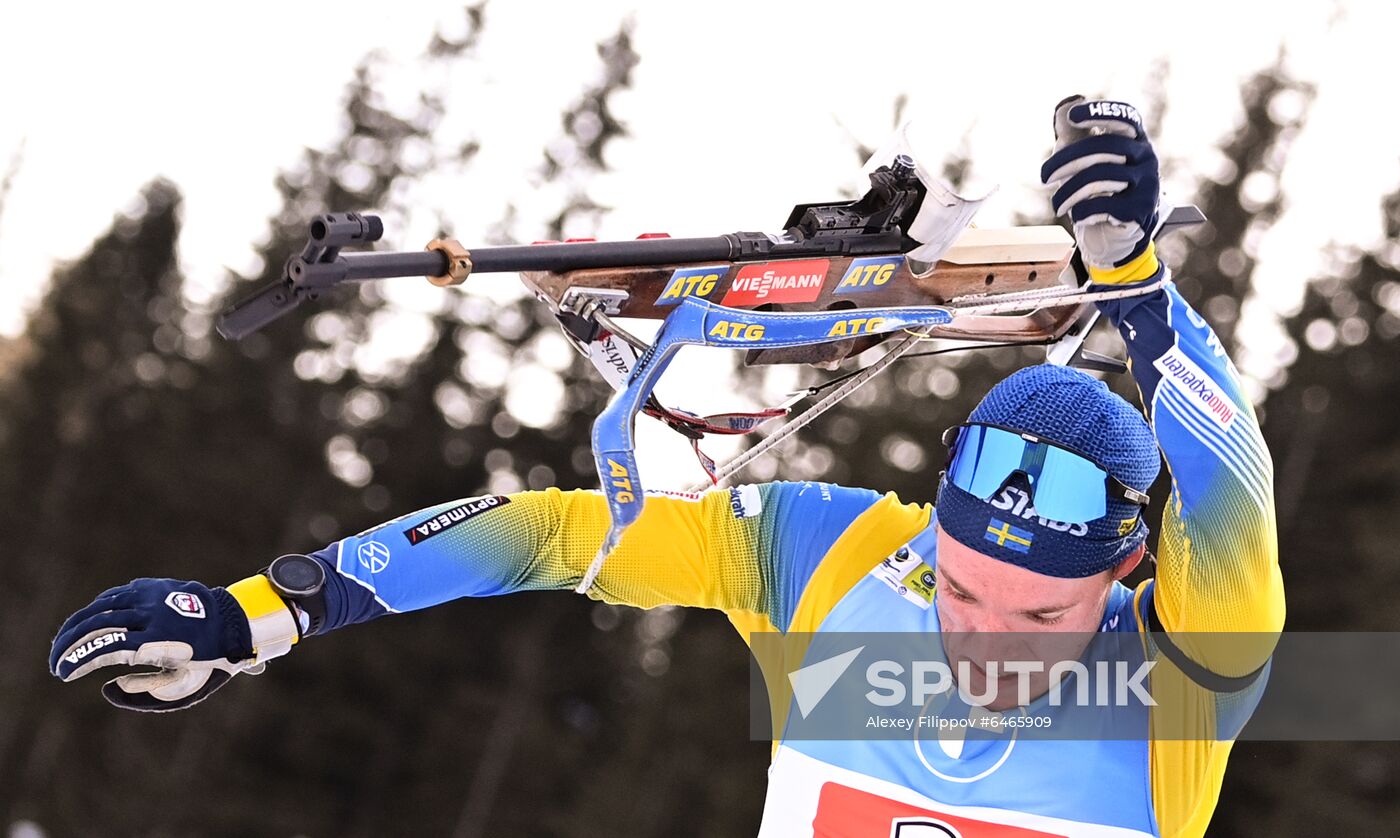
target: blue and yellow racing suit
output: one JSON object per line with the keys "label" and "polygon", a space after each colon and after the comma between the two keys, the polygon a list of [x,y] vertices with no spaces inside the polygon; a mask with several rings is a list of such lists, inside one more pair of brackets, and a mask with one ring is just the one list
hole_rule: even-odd
{"label": "blue and yellow racing suit", "polygon": [[[1212,330],[1169,283],[1149,294],[1100,306],[1124,337],[1134,376],[1171,474],[1172,490],[1159,533],[1157,576],[1132,590],[1114,582],[1101,630],[1147,632],[1153,611],[1187,662],[1160,661],[1152,676],[1153,695],[1213,734],[1195,738],[1144,736],[1136,741],[1024,743],[1015,753],[916,754],[912,742],[781,742],[775,746],[761,835],[889,835],[927,815],[946,833],[968,836],[1203,835],[1216,803],[1233,737],[1256,702],[1264,679],[1255,677],[1272,652],[1268,643],[1222,648],[1194,642],[1188,632],[1279,632],[1284,610],[1271,489],[1272,468],[1252,407]],[[922,560],[932,565],[933,509],[877,492],[818,483],[769,483],[690,496],[655,494],[604,566],[588,596],[643,608],[676,604],[722,610],[746,639],[763,632],[937,631],[936,609],[887,585],[888,557],[916,539]],[[324,631],[456,599],[577,586],[608,529],[607,504],[598,492],[550,490],[452,501],[413,513],[333,544],[315,554],[329,566]],[[1233,679],[1247,685],[1242,691],[1218,691]]]}

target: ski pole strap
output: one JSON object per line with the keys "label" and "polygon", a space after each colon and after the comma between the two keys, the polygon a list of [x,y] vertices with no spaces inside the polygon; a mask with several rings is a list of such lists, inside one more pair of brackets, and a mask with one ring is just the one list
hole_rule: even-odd
{"label": "ski pole strap", "polygon": [[882,334],[902,330],[945,325],[952,321],[952,312],[937,306],[896,307],[807,313],[758,312],[729,308],[696,298],[685,298],[664,322],[650,349],[641,356],[624,388],[616,392],[592,426],[592,445],[600,482],[608,503],[611,525],[596,557],[576,589],[580,594],[589,591],[607,555],[616,546],[626,528],[641,514],[644,495],[634,452],[634,419],[643,409],[657,382],[681,346],[707,346],[743,349],[793,347],[824,343],[860,335]]}

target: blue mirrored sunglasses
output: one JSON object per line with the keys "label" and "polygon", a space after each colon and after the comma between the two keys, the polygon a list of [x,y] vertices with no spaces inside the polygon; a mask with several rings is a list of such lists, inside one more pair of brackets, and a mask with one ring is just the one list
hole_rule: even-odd
{"label": "blue mirrored sunglasses", "polygon": [[1031,434],[981,423],[966,423],[948,429],[942,439],[952,452],[947,474],[952,484],[984,501],[990,500],[1017,471],[1026,476],[1030,489],[1032,505],[1040,517],[1064,523],[1086,523],[1105,516],[1109,497],[1120,499],[1145,507],[1150,502],[1148,496],[1119,481],[1081,452],[1043,440]]}

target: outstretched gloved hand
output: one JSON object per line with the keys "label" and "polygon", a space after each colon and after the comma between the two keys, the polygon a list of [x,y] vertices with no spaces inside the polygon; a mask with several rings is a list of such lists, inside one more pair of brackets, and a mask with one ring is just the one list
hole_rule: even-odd
{"label": "outstretched gloved hand", "polygon": [[1116,101],[1089,101],[1074,95],[1058,104],[1055,115],[1056,150],[1041,168],[1041,181],[1055,188],[1052,202],[1056,216],[1069,215],[1081,254],[1096,282],[1128,282],[1146,278],[1156,272],[1157,262],[1151,240],[1158,225],[1160,185],[1158,161],[1135,107]]}
{"label": "outstretched gloved hand", "polygon": [[[68,682],[101,668],[120,665],[137,670],[106,682],[101,694],[115,706],[133,710],[158,712],[183,709],[203,700],[240,671],[261,672],[263,660],[285,653],[297,639],[295,617],[267,586],[265,576],[237,583],[246,589],[240,598],[223,587],[210,588],[197,582],[144,578],[105,591],[64,623],[54,640],[49,661],[51,673]],[[253,622],[244,602],[256,604]]]}

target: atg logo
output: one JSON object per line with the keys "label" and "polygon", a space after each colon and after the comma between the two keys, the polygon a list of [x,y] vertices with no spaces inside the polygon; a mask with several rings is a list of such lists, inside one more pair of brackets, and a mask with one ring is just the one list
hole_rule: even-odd
{"label": "atg logo", "polygon": [[869,318],[851,318],[839,321],[832,325],[828,332],[828,337],[842,336],[841,337],[875,333],[881,330],[886,322],[886,318],[880,317],[871,317]]}
{"label": "atg logo", "polygon": [[707,299],[715,289],[722,276],[728,270],[728,266],[706,266],[700,267],[679,269],[675,271],[663,292],[655,303],[659,306],[669,306],[678,304],[683,298],[690,297]]}
{"label": "atg logo", "polygon": [[765,327],[761,324],[746,323],[736,321],[718,320],[708,331],[708,336],[722,340],[751,342],[763,339],[765,332]]}
{"label": "atg logo", "polygon": [[632,504],[636,499],[629,471],[627,467],[613,459],[609,458],[607,462],[609,467],[609,478],[612,489],[610,493],[613,499],[620,504]]}
{"label": "atg logo", "polygon": [[903,261],[902,255],[895,257],[874,257],[857,259],[853,261],[835,290],[833,294],[847,294],[871,291],[886,286],[891,280]]}

